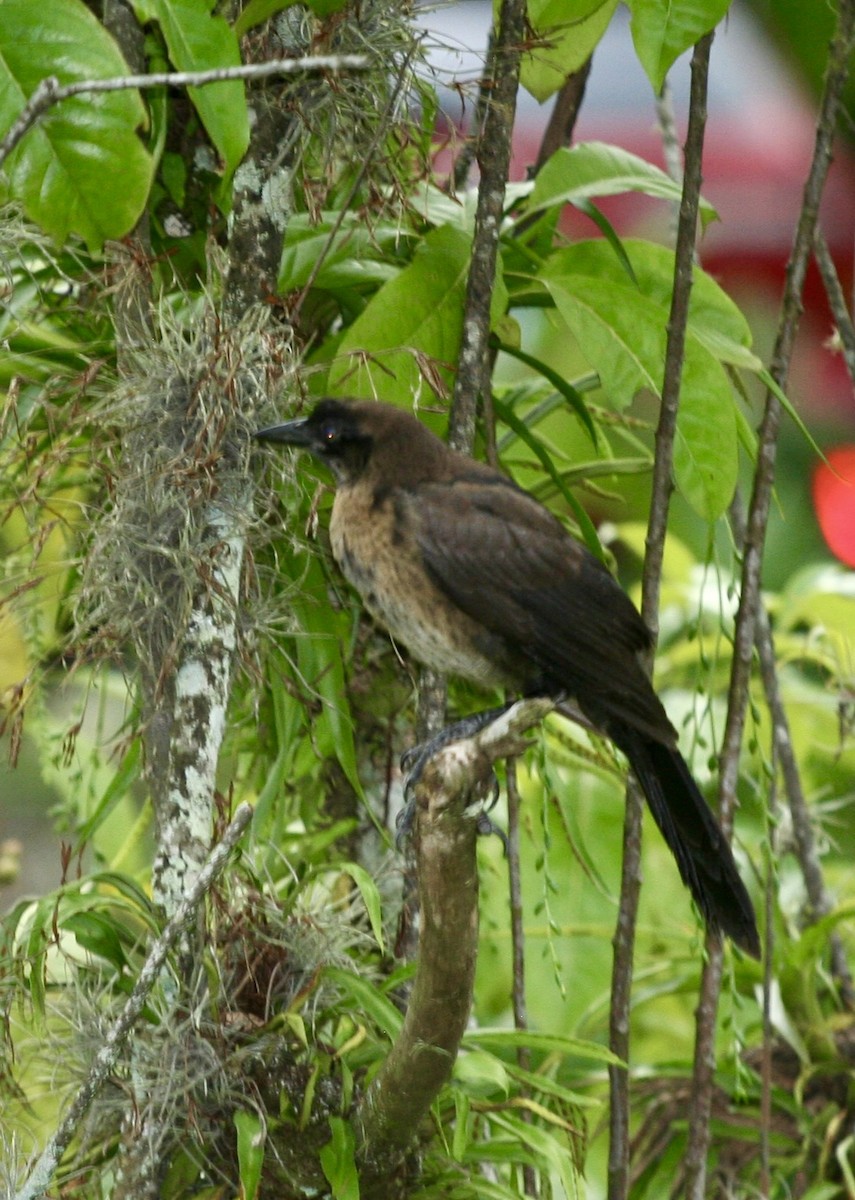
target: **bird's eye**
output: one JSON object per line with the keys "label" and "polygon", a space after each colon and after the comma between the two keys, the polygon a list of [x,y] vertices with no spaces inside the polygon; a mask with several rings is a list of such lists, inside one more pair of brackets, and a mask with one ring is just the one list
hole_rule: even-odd
{"label": "bird's eye", "polygon": [[325,444],[329,445],[335,442],[339,435],[339,430],[337,424],[333,422],[326,422],[321,429],[321,438]]}

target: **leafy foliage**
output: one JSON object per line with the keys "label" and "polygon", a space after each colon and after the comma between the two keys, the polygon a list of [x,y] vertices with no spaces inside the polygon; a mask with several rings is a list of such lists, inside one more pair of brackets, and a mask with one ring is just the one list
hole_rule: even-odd
{"label": "leafy foliage", "polygon": [[[219,327],[230,256],[230,183],[251,137],[245,88],[235,80],[168,96],[131,90],[64,101],[29,132],[6,163],[6,191],[25,214],[6,213],[0,459],[3,480],[2,721],[14,755],[27,736],[60,786],[58,821],[72,842],[60,887],[14,903],[3,921],[3,1012],[12,1055],[0,1079],[12,1132],[39,1144],[141,972],[147,940],[164,926],[152,896],[151,707],[172,681],[188,610],[214,559],[194,538],[232,483],[245,503],[221,507],[248,542],[236,621],[239,664],[210,808],[219,823],[238,799],[254,803],[252,835],[229,885],[209,898],[207,947],[189,975],[179,953],[153,992],[142,1025],[62,1167],[60,1183],[96,1197],[121,1184],[156,1126],[164,1197],[295,1195],[327,1187],[336,1198],[357,1196],[352,1103],[373,1079],[399,1030],[409,971],[392,959],[401,890],[386,828],[401,791],[396,755],[413,736],[412,680],[385,639],[364,622],[314,533],[330,506],[321,479],[264,461],[253,523],[243,484],[250,424],[300,393],[373,396],[410,407],[442,431],[461,341],[476,195],[432,174],[435,101],[422,83],[412,112],[404,102],[416,47],[396,4],[251,1],[232,24],[201,0],[144,0],[133,9],[146,28],[148,68],[219,69],[250,55],[374,49],[382,65],[362,76],[288,81],[273,94],[287,120],[280,150],[288,178],[274,206],[283,237],[275,295],[236,329]],[[511,960],[504,860],[495,841],[480,847],[483,929],[474,1026],[400,1185],[421,1196],[516,1197],[535,1176],[543,1196],[577,1195],[599,1168],[608,1066],[606,999],[621,842],[622,767],[603,741],[553,718],[519,767],[523,909],[531,1029],[507,1029]],[[619,148],[588,142],[557,151],[534,180],[509,189],[490,316],[497,366],[479,437],[508,472],[564,518],[634,586],[645,540],[622,489],[647,477],[652,460],[651,407],[661,396],[674,253],[647,240],[620,238],[593,202],[628,191],[673,203],[681,189],[657,168]],[[753,685],[751,734],[743,756],[738,844],[774,943],[770,1010],[763,1014],[759,967],[732,958],[718,1050],[714,1156],[722,1188],[762,1186],[756,1138],[765,1136],[779,1194],[833,1187],[848,1168],[850,1030],[828,946],[851,917],[852,573],[809,565],[770,601],[794,744],[837,905],[820,922],[803,929],[804,887],[793,834],[780,807],[764,815],[778,775],[763,687]],[[695,267],[674,467],[676,493],[700,530],[701,556],[673,535],[666,546],[657,682],[703,785],[712,775],[731,660],[736,560],[724,517],[755,456],[749,383],[764,372],[747,321],[715,280]],[[698,925],[660,842],[648,840],[634,1011],[637,1063],[636,1194],[662,1195],[679,1180],[700,951]],[[69,81],[127,74],[125,54],[78,0],[0,4],[0,128],[8,129],[45,74]],[[533,38],[522,80],[536,97],[550,96],[598,43],[616,5],[610,0],[550,0],[528,6]],[[633,1],[633,39],[657,90],[674,58],[723,16],[722,0]],[[140,281],[152,294],[146,344],[129,356],[123,321]],[[559,221],[566,203],[590,215],[603,236],[569,243]],[[144,213],[152,239],[140,261],[103,246],[131,234]],[[127,1091],[149,1099],[126,1126]],[[162,640],[150,638],[151,613],[169,618]],[[467,710],[476,697],[457,684],[451,702]],[[772,1124],[763,1110],[763,1078],[772,1091]]]}

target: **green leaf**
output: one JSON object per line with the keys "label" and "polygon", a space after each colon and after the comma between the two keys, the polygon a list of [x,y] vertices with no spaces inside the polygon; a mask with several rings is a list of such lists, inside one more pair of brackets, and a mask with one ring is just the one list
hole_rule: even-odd
{"label": "green leaf", "polygon": [[466,1093],[473,1098],[484,1098],[498,1094],[507,1097],[510,1090],[510,1081],[507,1069],[499,1058],[483,1050],[470,1050],[460,1055],[454,1064],[453,1073],[454,1082],[465,1089]]}
{"label": "green leaf", "polygon": [[429,400],[450,389],[459,349],[471,242],[467,232],[448,226],[442,226],[428,233],[411,263],[377,292],[343,337],[336,361],[331,365],[328,388],[331,394],[367,396],[408,405],[417,394]]}
{"label": "green leaf", "polygon": [[664,358],[665,324],[656,320],[639,291],[627,284],[619,286],[601,278],[579,274],[551,272],[543,277],[558,310],[573,333],[589,365],[598,372],[603,386],[616,405],[626,407],[640,389],[647,388],[659,396]]}
{"label": "green leaf", "polygon": [[688,338],[686,343],[673,460],[675,481],[681,493],[703,519],[712,522],[724,512],[733,497],[737,481],[739,443],[734,399],[728,378],[722,367],[702,345]]}
{"label": "green leaf", "polygon": [[307,6],[319,19],[323,20],[345,8],[349,0],[305,0]]}
{"label": "green leaf", "polygon": [[588,433],[595,448],[597,447],[597,431],[580,392],[562,376],[542,360],[530,355],[519,348],[497,338],[494,343],[499,350],[529,366],[543,376],[567,401]]}
{"label": "green leaf", "polygon": [[261,1178],[265,1151],[266,1131],[264,1123],[258,1112],[246,1110],[237,1110],[233,1117],[237,1135],[237,1147],[240,1183],[240,1200],[255,1200]]}
{"label": "green leaf", "polygon": [[72,913],[62,919],[62,928],[71,932],[81,947],[90,953],[109,961],[120,973],[127,962],[115,922],[98,912],[87,911]]}
{"label": "green leaf", "polygon": [[398,1036],[403,1022],[402,1014],[390,1000],[372,984],[353,972],[334,967],[325,967],[324,976],[333,982],[352,999],[357,1007],[374,1021],[374,1022],[391,1040]]}
{"label": "green leaf", "polygon": [[142,742],[137,738],[130,746],[119,767],[106,788],[94,811],[78,831],[78,837],[81,843],[87,842],[94,832],[126,794],[138,777],[140,771]]}
{"label": "green leaf", "polygon": [[363,289],[394,278],[401,267],[396,260],[401,256],[401,247],[408,245],[408,240],[399,229],[387,226],[368,227],[361,218],[347,218],[334,230],[336,214],[325,215],[323,222],[309,224],[309,218],[299,213],[288,223],[279,274],[279,289],[286,293],[302,288],[312,279],[314,286],[334,291],[339,288]]}
{"label": "green leaf", "polygon": [[[630,285],[623,268],[605,242],[580,243],[555,253],[546,265],[541,276],[589,362],[616,403],[624,404],[643,386],[660,396],[673,273],[673,254],[662,246],[628,238],[624,243],[638,286]],[[752,361],[749,326],[735,305],[708,275],[696,268],[693,278],[675,456],[675,476],[681,490],[696,510],[708,520],[718,516],[729,502],[735,485],[738,456],[738,428],[734,396],[721,362]]]}
{"label": "green leaf", "polygon": [[[525,208],[526,215],[561,203],[570,203],[581,207],[582,202],[594,198],[636,192],[677,203],[681,201],[682,189],[664,171],[636,155],[613,145],[593,141],[578,144],[570,148],[560,148],[548,159],[539,172]],[[704,225],[716,217],[715,209],[707,202],[701,201],[701,217]]]}
{"label": "green leaf", "polygon": [[277,13],[293,5],[298,0],[250,0],[240,13],[234,25],[234,30],[237,37],[241,38],[252,28],[262,23]]}
{"label": "green leaf", "polygon": [[518,417],[510,406],[505,404],[494,396],[493,404],[497,416],[532,450],[546,470],[558,490],[574,514],[587,546],[595,556],[604,562],[604,553],[595,528],[590,518],[580,503],[566,485],[541,441],[535,436],[522,419]]}
{"label": "green leaf", "polygon": [[606,1047],[588,1040],[527,1030],[520,1030],[493,1028],[483,1028],[464,1033],[463,1045],[484,1047],[497,1051],[510,1051],[525,1047],[536,1053],[557,1054],[619,1066],[622,1061]]}
{"label": "green leaf", "polygon": [[637,55],[655,91],[661,91],[667,72],[679,56],[718,24],[730,7],[731,0],[626,0],[632,13],[631,31]]}
{"label": "green leaf", "polygon": [[522,56],[520,82],[541,104],[562,87],[568,75],[580,68],[600,41],[617,6],[617,0],[528,0],[527,19],[535,34],[535,47]]}
{"label": "green leaf", "polygon": [[326,593],[326,582],[321,565],[316,556],[312,555],[307,563],[303,588],[292,600],[292,606],[306,636],[298,636],[296,640],[297,661],[301,675],[316,692],[321,701],[321,710],[316,722],[318,739],[324,751],[336,756],[349,781],[361,797],[362,789],[358,774],[352,722],[348,706],[341,638],[337,636],[336,617],[329,605]]}
{"label": "green leaf", "polygon": [[[146,123],[146,110],[137,91],[125,90],[113,93],[84,94],[56,105],[28,132],[5,164],[11,196],[21,202],[27,215],[60,243],[73,233],[82,237],[93,251],[98,251],[106,238],[121,238],[134,227],[146,204],[155,165],[135,131]],[[63,83],[128,75],[129,69],[113,40],[80,0],[4,0],[0,5],[0,133],[6,133],[38,84],[47,76],[55,76]]]}
{"label": "green leaf", "polygon": [[375,881],[369,873],[363,867],[351,862],[340,864],[339,869],[350,877],[359,890],[366,908],[373,933],[381,952],[385,952],[382,928],[382,908],[380,894]]}
{"label": "green leaf", "polygon": [[319,1156],[322,1168],[335,1200],[359,1200],[359,1184],[355,1161],[355,1136],[351,1125],[340,1117],[331,1117],[329,1121],[331,1133],[331,1140],[321,1148]]}
{"label": "green leaf", "polygon": [[[171,61],[179,71],[198,71],[237,66],[241,63],[238,41],[234,31],[222,17],[211,15],[208,0],[146,0],[145,7],[150,17],[160,24]],[[242,159],[249,143],[249,123],[244,84],[238,79],[187,89],[208,135],[223,159],[228,172],[233,171]]]}

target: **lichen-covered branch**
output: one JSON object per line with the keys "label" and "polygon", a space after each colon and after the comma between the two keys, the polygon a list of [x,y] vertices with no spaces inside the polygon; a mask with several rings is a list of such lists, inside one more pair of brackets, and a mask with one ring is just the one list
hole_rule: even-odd
{"label": "lichen-covered branch", "polygon": [[379,1200],[391,1192],[393,1173],[418,1133],[420,1124],[451,1072],[471,1010],[478,934],[478,884],[475,852],[476,828],[475,813],[466,814],[466,806],[481,799],[489,785],[493,761],[524,749],[522,735],[554,706],[547,699],[522,700],[475,736],[449,745],[430,761],[416,787],[417,817],[415,835],[421,910],[418,969],[401,1032],[378,1074],[363,1097],[355,1115],[361,1146],[361,1197]]}
{"label": "lichen-covered branch", "polygon": [[86,1077],[73,1102],[45,1147],[27,1181],[15,1196],[14,1200],[39,1200],[46,1193],[54,1173],[97,1092],[114,1072],[123,1045],[146,1005],[168,956],[204,898],[222,871],[251,818],[253,809],[248,805],[241,805],[226,829],[220,842],[211,852],[188,892],[182,897],[173,914],[152,946],[122,1011],[107,1033],[102,1046],[93,1060]]}

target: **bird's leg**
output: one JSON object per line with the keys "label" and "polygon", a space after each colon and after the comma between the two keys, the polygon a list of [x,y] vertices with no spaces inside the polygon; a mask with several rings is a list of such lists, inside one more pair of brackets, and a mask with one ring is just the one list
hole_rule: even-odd
{"label": "bird's leg", "polygon": [[[429,760],[440,750],[454,742],[475,736],[512,707],[513,701],[469,716],[447,726],[432,738],[406,751],[401,759],[401,769],[407,773],[404,788],[405,803],[396,820],[396,841],[400,844],[411,833],[415,815],[415,803],[414,790]],[[498,831],[485,814],[486,826],[479,824],[479,832],[489,833]],[[492,807],[498,799],[499,785],[494,775],[493,782],[493,796],[488,807]]]}

